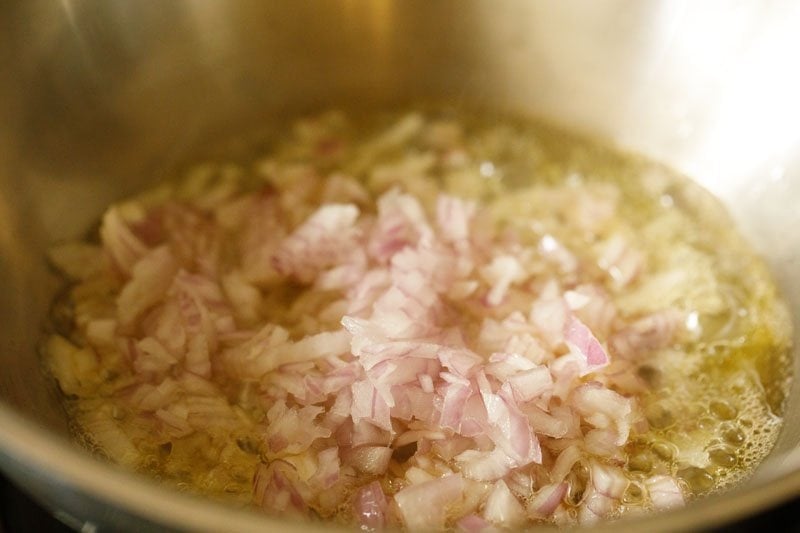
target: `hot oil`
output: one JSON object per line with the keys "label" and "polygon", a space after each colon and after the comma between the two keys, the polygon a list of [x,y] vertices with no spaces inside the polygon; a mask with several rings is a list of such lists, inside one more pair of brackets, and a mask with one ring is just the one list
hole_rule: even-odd
{"label": "hot oil", "polygon": [[[653,376],[649,391],[640,400],[650,428],[629,442],[625,467],[633,482],[622,503],[642,507],[640,481],[659,473],[677,476],[689,498],[731,488],[747,479],[770,452],[782,428],[784,404],[791,384],[791,325],[788,311],[777,292],[766,266],[739,234],[725,209],[709,192],[685,177],[660,164],[542,124],[510,121],[502,126],[513,130],[516,145],[529,146],[524,163],[536,184],[547,187],[570,182],[576,185],[612,183],[620,190],[620,218],[633,227],[646,228],[636,239],[637,247],[646,254],[648,267],[655,271],[668,260],[672,243],[687,247],[707,261],[720,288],[718,310],[696,309],[685,299],[676,303],[687,315],[686,331],[674,346],[649,355],[640,368]],[[514,164],[495,159],[493,165],[510,194],[530,186],[530,175],[516,172]],[[537,205],[539,213],[520,203],[508,218],[535,219],[549,216],[546,206]],[[563,233],[558,236],[575,246],[591,246],[595,236]],[[487,124],[479,119],[471,124],[479,129]]]}
{"label": "hot oil", "polygon": [[[516,233],[521,241],[534,247],[543,234],[552,234],[583,259],[609,232],[621,227],[638,229],[630,237],[646,257],[647,273],[666,270],[677,260],[696,263],[698,273],[689,281],[710,284],[710,290],[685,291],[671,303],[687,315],[685,330],[671,347],[649,354],[639,362],[639,374],[650,388],[639,400],[649,428],[633,436],[626,449],[625,467],[633,482],[622,503],[636,509],[646,505],[639,483],[658,472],[678,476],[688,494],[698,496],[729,488],[747,478],[772,448],[781,428],[783,408],[790,380],[789,345],[791,336],[788,316],[765,267],[736,232],[726,213],[711,195],[691,181],[659,165],[543,124],[509,118],[438,110],[431,115],[463,123],[466,143],[474,158],[457,173],[440,161],[426,167],[425,179],[411,184],[422,196],[440,190],[480,201],[489,207],[492,221]],[[129,416],[115,421],[145,457],[131,466],[181,489],[246,502],[251,488],[246,475],[258,464],[261,445],[236,445],[264,440],[252,425],[242,424],[230,448],[231,436],[198,434],[165,440],[134,427]],[[570,211],[549,202],[555,195],[590,190],[592,194],[607,194],[610,187],[618,197],[618,219],[611,229],[573,228],[569,221]],[[226,168],[237,168],[251,188],[264,186],[255,169],[263,164],[264,146],[256,141],[257,150],[241,151],[232,164],[225,151],[213,150]],[[353,144],[369,138],[395,120],[398,115],[350,114],[357,118],[340,126]],[[632,318],[649,310],[637,300],[642,281],[621,289],[614,287],[599,268],[589,269],[588,278],[603,284],[624,304],[622,313]],[[400,149],[388,150],[369,164],[390,164],[405,157],[425,155],[425,143],[411,140]],[[390,185],[376,181],[363,160],[346,160],[344,165],[377,196]],[[301,162],[308,155],[270,134],[269,158]],[[299,292],[295,286],[276,290],[268,316],[281,316]],[[103,443],[80,424],[83,400],[71,400],[71,411],[82,440],[103,451]],[[458,319],[468,335],[477,331],[480,319],[466,308]],[[253,384],[221,384],[230,400],[241,396],[237,391]],[[346,497],[339,510],[340,519],[347,522],[352,512]],[[113,401],[119,387],[114,386],[104,393]],[[388,478],[387,488],[398,484]],[[650,302],[656,310],[663,302]],[[363,206],[366,213],[375,207]]]}
{"label": "hot oil", "polygon": [[[510,121],[502,126],[512,129],[516,144],[531,147],[525,155],[525,168],[530,171],[536,184],[548,187],[572,181],[575,185],[613,183],[621,192],[620,217],[633,226],[652,229],[636,242],[647,255],[649,267],[657,267],[670,255],[670,243],[681,243],[707,258],[722,288],[720,294],[723,304],[714,313],[703,313],[680,301],[687,314],[687,333],[674,347],[649,355],[640,368],[657,376],[641,403],[650,428],[628,444],[625,468],[633,481],[623,500],[623,507],[642,508],[641,481],[658,473],[677,475],[688,497],[706,495],[732,487],[746,480],[771,450],[782,428],[784,403],[791,383],[791,325],[787,310],[776,291],[767,268],[738,233],[727,212],[711,194],[692,181],[662,165],[553,128],[545,124]],[[501,159],[494,159],[493,166],[510,195],[531,185],[529,177]],[[508,218],[537,219],[549,214],[517,203]],[[592,246],[593,236],[561,234],[563,240],[578,246]],[[471,124],[479,129],[487,125],[479,119]]]}

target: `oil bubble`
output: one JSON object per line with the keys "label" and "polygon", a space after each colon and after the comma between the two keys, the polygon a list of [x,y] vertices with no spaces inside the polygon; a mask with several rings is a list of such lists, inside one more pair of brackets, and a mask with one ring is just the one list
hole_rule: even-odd
{"label": "oil bubble", "polygon": [[733,468],[737,463],[737,459],[735,453],[730,448],[724,447],[717,447],[709,450],[709,459],[716,465],[727,468]]}
{"label": "oil bubble", "polygon": [[646,452],[642,452],[628,459],[628,468],[632,471],[637,471],[645,473],[649,472],[653,469],[654,461],[653,454]]}
{"label": "oil bubble", "polygon": [[637,373],[648,385],[652,386],[656,386],[660,383],[661,379],[661,371],[654,367],[650,365],[645,365],[640,366],[637,371]]}
{"label": "oil bubble", "polygon": [[735,418],[738,414],[736,408],[731,405],[727,402],[722,400],[713,400],[710,404],[710,409],[713,414],[718,418],[722,420],[731,420]]}
{"label": "oil bubble", "polygon": [[674,417],[668,408],[661,403],[655,403],[648,406],[645,411],[645,415],[649,424],[653,427],[662,429],[671,426],[675,423]]}
{"label": "oil bubble", "polygon": [[674,445],[661,441],[653,443],[652,448],[653,452],[661,459],[667,461],[672,460],[676,456],[677,452]]}
{"label": "oil bubble", "polygon": [[744,433],[741,429],[733,425],[724,428],[722,432],[722,437],[726,443],[736,447],[740,446],[744,443],[746,438]]}
{"label": "oil bubble", "polygon": [[678,472],[678,476],[686,482],[693,491],[697,493],[706,491],[710,489],[714,486],[714,477],[706,470],[698,467],[693,466],[682,469]]}
{"label": "oil bubble", "polygon": [[631,504],[641,503],[644,496],[644,492],[639,484],[635,482],[631,482],[623,495],[622,500],[624,503]]}

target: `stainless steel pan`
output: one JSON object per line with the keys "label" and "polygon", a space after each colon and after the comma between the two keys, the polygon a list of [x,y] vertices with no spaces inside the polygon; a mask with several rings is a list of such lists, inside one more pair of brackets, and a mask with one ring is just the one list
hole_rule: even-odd
{"label": "stainless steel pan", "polygon": [[[76,236],[90,226],[105,205],[152,180],[204,139],[218,139],[292,113],[347,103],[382,105],[426,99],[548,117],[570,128],[608,137],[625,147],[648,154],[695,177],[725,201],[743,231],[765,255],[794,313],[795,331],[800,330],[800,144],[800,4],[792,1],[709,2],[612,0],[596,2],[366,0],[312,1],[203,0],[166,2],[150,0],[31,0],[5,3],[0,16],[0,424],[0,468],[75,527],[87,524],[134,530],[164,527],[195,530],[308,529],[168,492],[149,482],[97,461],[71,443],[53,386],[39,372],[36,346],[56,283],[44,265],[43,251],[52,240]],[[613,529],[654,530],[696,529],[733,520],[800,494],[800,393],[795,387],[789,399],[786,427],[771,458],[750,482],[727,494],[696,502],[685,509],[617,524]]]}

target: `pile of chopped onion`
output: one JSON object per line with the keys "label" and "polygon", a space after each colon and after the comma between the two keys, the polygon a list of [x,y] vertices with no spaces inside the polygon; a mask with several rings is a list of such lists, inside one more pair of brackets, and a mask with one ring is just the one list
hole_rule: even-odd
{"label": "pile of chopped onion", "polygon": [[[270,514],[328,518],[372,529],[395,526],[416,529],[515,527],[532,522],[591,523],[633,510],[657,510],[684,504],[681,484],[664,472],[633,481],[626,469],[626,444],[649,428],[637,398],[649,387],[634,370],[644,356],[673,342],[686,321],[683,313],[669,307],[622,315],[612,291],[639,281],[646,265],[624,231],[607,231],[591,250],[576,251],[549,232],[531,244],[518,237],[487,204],[438,191],[422,196],[414,183],[391,178],[392,172],[413,176],[420,155],[370,175],[381,184],[371,188],[344,172],[329,170],[339,146],[328,138],[311,142],[324,166],[263,163],[270,183],[248,193],[223,172],[201,177],[199,191],[180,191],[112,206],[103,217],[99,244],[67,244],[53,250],[53,261],[76,281],[72,294],[74,332],[49,339],[50,365],[64,392],[80,400],[74,416],[91,441],[112,459],[180,481],[240,493]],[[614,194],[570,193],[566,184],[557,194],[567,195],[579,232],[604,224],[615,212]],[[458,159],[456,134],[441,125],[425,130],[441,164]],[[368,145],[374,153],[423,128],[411,115]],[[202,476],[170,467],[184,447],[195,453],[208,448]],[[355,159],[354,166],[373,164],[367,156]]]}

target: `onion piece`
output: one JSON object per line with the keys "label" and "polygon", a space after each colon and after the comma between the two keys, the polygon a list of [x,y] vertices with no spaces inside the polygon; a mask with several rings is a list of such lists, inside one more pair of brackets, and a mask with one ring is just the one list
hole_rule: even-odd
{"label": "onion piece", "polygon": [[570,349],[580,354],[585,362],[585,366],[581,370],[581,376],[597,370],[607,365],[609,361],[609,358],[602,346],[586,325],[573,315],[566,320],[565,326],[564,337]]}
{"label": "onion piece", "polygon": [[272,263],[276,270],[282,274],[293,278],[303,283],[310,283],[324,269],[339,263],[354,246],[358,237],[358,232],[355,223],[360,211],[354,204],[326,204],[318,209],[315,213],[282,242],[272,257]]}
{"label": "onion piece", "polygon": [[566,303],[560,293],[558,285],[554,280],[547,283],[531,306],[529,321],[535,327],[541,338],[552,349],[557,348],[564,340],[564,334],[569,312]]}
{"label": "onion piece", "polygon": [[120,271],[129,276],[135,264],[147,253],[147,246],[132,232],[127,223],[123,218],[117,206],[113,206],[104,213],[100,229],[100,235],[104,248]]}
{"label": "onion piece", "polygon": [[505,477],[516,463],[512,460],[500,448],[496,448],[490,452],[485,452],[471,449],[464,451],[455,457],[455,460],[458,465],[460,470],[467,478],[479,481],[494,481]]}
{"label": "onion piece", "polygon": [[392,432],[392,426],[390,416],[390,406],[371,382],[365,380],[363,381],[358,381],[352,385],[352,391],[353,401],[351,415],[354,423],[358,423],[360,420],[365,419],[378,427]]}
{"label": "onion piece", "polygon": [[483,513],[485,518],[492,523],[508,528],[512,528],[521,524],[526,519],[525,510],[503,480],[496,482],[486,501]]}
{"label": "onion piece", "polygon": [[264,432],[264,437],[273,456],[294,455],[304,452],[318,439],[331,436],[331,430],[320,425],[315,419],[323,412],[323,407],[313,406],[308,406],[300,408],[290,407],[283,401],[277,400],[267,412],[268,424]]}
{"label": "onion piece", "polygon": [[120,324],[129,329],[141,314],[164,298],[166,292],[169,288],[178,269],[178,264],[167,246],[161,246],[146,253],[142,253],[141,259],[131,266],[131,278],[121,291],[117,300],[117,314]]}
{"label": "onion piece", "polygon": [[307,496],[308,488],[303,486],[293,465],[284,461],[275,461],[268,466],[262,463],[256,469],[253,482],[253,496],[254,502],[266,511],[290,516],[295,515],[306,516],[308,512]]}
{"label": "onion piece", "polygon": [[637,250],[631,247],[626,238],[620,234],[616,234],[604,244],[600,257],[598,259],[598,265],[608,273],[616,288],[623,288],[632,282],[639,274],[643,268],[644,259],[641,253]]}
{"label": "onion piece", "polygon": [[531,430],[527,418],[519,409],[513,401],[512,393],[503,391],[499,393],[494,393],[485,375],[481,371],[477,379],[479,389],[487,414],[487,421],[492,430],[488,435],[518,466],[526,465],[532,462],[541,463],[542,457],[538,440]]}
{"label": "onion piece", "polygon": [[448,507],[455,504],[461,500],[464,490],[464,481],[460,474],[451,474],[443,477],[406,487],[395,494],[394,498],[405,526],[410,530],[421,530],[442,529],[445,524]]}
{"label": "onion piece", "polygon": [[480,516],[472,514],[473,515],[468,515],[459,519],[456,525],[458,531],[462,531],[466,533],[478,533],[482,532],[486,533],[498,530],[492,526],[492,524]]}
{"label": "onion piece", "polygon": [[652,351],[669,346],[673,339],[685,322],[685,314],[676,309],[667,309],[643,317],[633,322],[623,329],[614,334],[610,340],[611,345],[617,354],[630,359],[636,359]]}
{"label": "onion piece", "polygon": [[569,485],[565,482],[561,482],[543,486],[537,491],[529,501],[527,507],[527,511],[529,516],[535,519],[545,519],[551,516],[560,504],[567,493]]}
{"label": "onion piece", "polygon": [[487,305],[493,307],[499,305],[504,298],[506,293],[511,285],[524,280],[526,276],[526,272],[517,258],[509,255],[503,255],[495,257],[486,267],[480,270],[482,276],[491,286],[490,290],[485,299]]}
{"label": "onion piece", "polygon": [[607,517],[616,510],[619,501],[630,483],[620,469],[601,464],[593,460],[590,464],[590,478],[591,484],[587,489],[579,510],[579,521],[583,524],[591,524]]}
{"label": "onion piece", "polygon": [[464,246],[468,241],[470,233],[470,225],[476,211],[476,204],[473,202],[468,202],[455,197],[442,194],[438,196],[436,206],[436,219],[438,232],[443,241],[453,243],[457,245]]}
{"label": "onion piece", "polygon": [[344,459],[345,463],[351,465],[360,473],[377,476],[386,473],[393,451],[392,447],[374,446],[361,446],[352,449],[344,453]]}
{"label": "onion piece", "polygon": [[334,446],[320,451],[317,455],[317,470],[309,480],[311,486],[320,487],[323,489],[327,489],[335,485],[340,480],[340,466],[339,451],[338,447]]}
{"label": "onion piece", "polygon": [[591,382],[578,387],[571,396],[574,408],[587,422],[600,429],[615,428],[617,432],[616,445],[621,446],[627,441],[633,416],[631,400],[595,382]]}
{"label": "onion piece", "polygon": [[370,234],[367,249],[371,257],[379,262],[386,264],[399,251],[405,247],[415,245],[421,237],[430,235],[432,230],[428,224],[423,209],[415,197],[400,193],[398,189],[392,189],[378,199],[378,218]]}
{"label": "onion piece", "polygon": [[553,381],[549,369],[545,366],[541,366],[515,374],[509,377],[508,381],[514,394],[514,398],[520,402],[528,402],[533,399],[552,392],[553,388]]}
{"label": "onion piece", "polygon": [[650,501],[655,509],[660,510],[666,510],[684,505],[684,497],[681,488],[675,479],[666,475],[655,475],[645,480],[645,485]]}
{"label": "onion piece", "polygon": [[362,529],[371,530],[379,530],[387,526],[388,501],[378,481],[374,481],[358,489],[354,497],[354,510],[356,522],[360,525]]}

